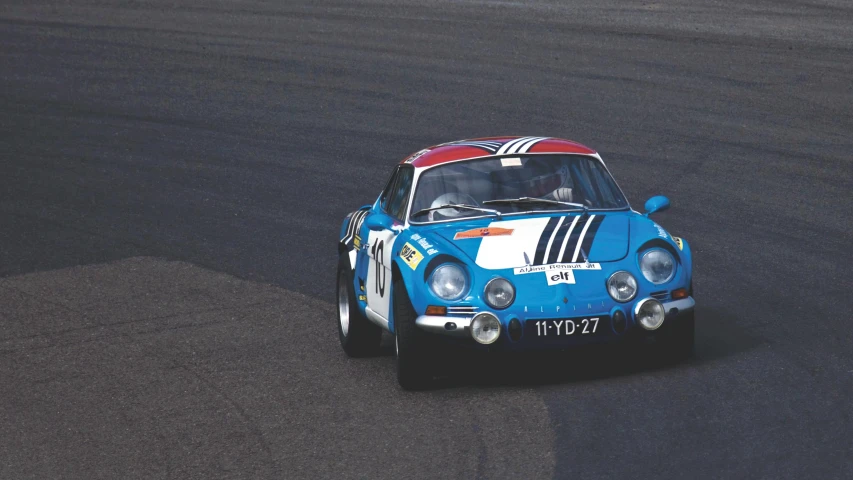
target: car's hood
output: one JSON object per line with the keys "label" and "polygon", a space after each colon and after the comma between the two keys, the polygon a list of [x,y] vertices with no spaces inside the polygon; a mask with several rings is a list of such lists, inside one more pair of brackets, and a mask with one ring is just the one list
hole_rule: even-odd
{"label": "car's hood", "polygon": [[605,214],[597,213],[542,216],[496,221],[482,220],[461,223],[455,222],[429,228],[431,234],[439,236],[463,252],[481,268],[492,270],[558,263],[595,262],[613,262],[625,258],[628,252],[629,240],[629,212],[613,212]]}

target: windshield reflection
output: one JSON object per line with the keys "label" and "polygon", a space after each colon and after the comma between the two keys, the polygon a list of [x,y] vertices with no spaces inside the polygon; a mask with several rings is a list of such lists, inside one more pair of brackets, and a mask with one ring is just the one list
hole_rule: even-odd
{"label": "windshield reflection", "polygon": [[628,207],[627,200],[600,161],[593,157],[578,155],[555,155],[551,154],[479,159],[452,163],[435,167],[423,173],[419,179],[411,211],[420,214],[409,219],[414,223],[455,220],[483,216],[483,212],[473,208],[438,208],[444,205],[458,204],[473,207],[487,207],[503,214],[576,210],[609,210],[624,209]]}

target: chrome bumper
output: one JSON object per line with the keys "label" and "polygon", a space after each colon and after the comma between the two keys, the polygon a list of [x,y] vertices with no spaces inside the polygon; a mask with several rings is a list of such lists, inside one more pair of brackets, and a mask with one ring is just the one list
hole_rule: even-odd
{"label": "chrome bumper", "polygon": [[662,304],[666,313],[666,319],[670,319],[676,317],[681,314],[692,312],[695,306],[695,300],[691,297],[680,299],[662,303]]}
{"label": "chrome bumper", "polygon": [[466,336],[470,336],[470,324],[473,317],[455,317],[441,316],[421,315],[416,320],[416,325],[425,331],[436,334],[462,337]]}
{"label": "chrome bumper", "polygon": [[[416,325],[425,331],[436,334],[461,337],[470,336],[470,326],[473,316],[469,317],[457,317],[443,316],[421,315],[416,320]],[[692,312],[696,303],[692,297],[688,297],[683,299],[669,301],[662,303],[666,313],[666,319],[669,320],[675,318],[679,315]]]}

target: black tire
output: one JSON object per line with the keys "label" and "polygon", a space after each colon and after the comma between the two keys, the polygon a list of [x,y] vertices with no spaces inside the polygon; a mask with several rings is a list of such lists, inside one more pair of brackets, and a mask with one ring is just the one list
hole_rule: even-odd
{"label": "black tire", "polygon": [[399,278],[394,278],[392,291],[395,334],[395,347],[398,383],[404,390],[422,390],[428,388],[432,379],[431,369],[428,360],[428,348],[426,334],[415,325],[417,315],[412,305],[405,286]]}
{"label": "black tire", "polygon": [[[341,346],[349,357],[360,357],[373,356],[379,354],[381,339],[381,328],[369,321],[359,310],[354,291],[353,278],[348,253],[344,253],[339,256],[336,295],[338,310],[338,330]],[[346,314],[346,332],[342,319]]]}
{"label": "black tire", "polygon": [[694,354],[695,338],[695,320],[692,311],[688,317],[675,320],[675,324],[671,326],[671,329],[665,339],[665,352],[667,357],[674,361],[681,361],[689,358]]}

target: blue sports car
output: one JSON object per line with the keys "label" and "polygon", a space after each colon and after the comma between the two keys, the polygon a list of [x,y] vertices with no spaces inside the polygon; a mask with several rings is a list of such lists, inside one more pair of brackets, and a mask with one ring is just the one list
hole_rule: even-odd
{"label": "blue sports car", "polygon": [[647,200],[644,214],[633,210],[596,151],[569,140],[540,137],[498,137],[452,142],[420,150],[397,164],[378,200],[347,215],[341,227],[337,281],[338,327],[341,346],[350,357],[376,354],[383,329],[394,335],[399,385],[408,390],[428,387],[442,341],[488,350],[540,350],[654,337],[655,348],[682,358],[692,353],[694,333],[694,301],[692,297],[692,257],[689,245],[647,217],[670,206],[662,195]]}

